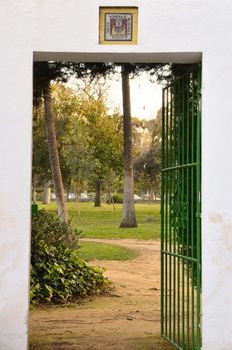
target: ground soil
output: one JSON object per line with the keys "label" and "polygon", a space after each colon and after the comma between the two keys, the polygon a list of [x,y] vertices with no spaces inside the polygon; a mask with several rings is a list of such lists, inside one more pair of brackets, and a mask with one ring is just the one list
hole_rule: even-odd
{"label": "ground soil", "polygon": [[53,349],[104,350],[171,350],[175,349],[160,338],[160,241],[138,241],[130,239],[122,240],[90,240],[119,245],[136,250],[139,254],[134,260],[126,261],[95,261],[90,263],[107,267],[106,276],[113,281],[114,288],[108,295],[95,298],[77,306],[53,307],[32,310],[30,318],[30,349],[42,350]]}

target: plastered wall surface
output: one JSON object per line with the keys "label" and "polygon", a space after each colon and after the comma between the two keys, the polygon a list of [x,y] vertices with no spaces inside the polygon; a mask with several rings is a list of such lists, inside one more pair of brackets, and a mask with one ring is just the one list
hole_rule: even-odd
{"label": "plastered wall surface", "polygon": [[[202,132],[202,263],[203,279],[202,300],[203,350],[232,350],[232,344],[232,200],[232,158],[231,154],[232,144],[231,86],[232,78],[232,2],[228,0],[126,0],[84,0],[12,0],[0,1],[0,44],[1,48],[0,63],[1,90],[0,99],[0,233],[0,350],[25,350],[27,346],[30,231],[31,134],[32,114],[32,63],[33,59],[84,59],[88,60],[101,59],[124,61],[136,60],[158,62],[196,62],[202,58],[203,67]],[[130,46],[122,45],[108,46],[98,45],[98,16],[99,6],[139,6],[138,45]]]}

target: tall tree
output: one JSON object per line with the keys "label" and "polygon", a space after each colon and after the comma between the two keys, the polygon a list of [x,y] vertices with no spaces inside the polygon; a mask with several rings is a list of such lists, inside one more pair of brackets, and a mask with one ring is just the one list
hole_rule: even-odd
{"label": "tall tree", "polygon": [[37,104],[43,97],[44,106],[45,122],[50,162],[55,191],[57,207],[60,220],[64,222],[68,222],[68,214],[66,205],[65,201],[63,183],[61,174],[59,157],[57,147],[56,133],[55,129],[54,118],[54,114],[52,106],[51,87],[51,81],[57,79],[66,79],[65,75],[64,66],[62,63],[36,62],[34,65],[34,100]]}
{"label": "tall tree", "polygon": [[178,75],[183,69],[183,67],[179,67],[176,65],[152,64],[129,63],[121,65],[122,86],[123,104],[123,119],[124,141],[124,185],[123,208],[122,219],[120,227],[137,227],[137,223],[136,218],[134,202],[134,182],[133,169],[132,146],[132,130],[131,119],[130,96],[130,85],[129,80],[130,74],[135,76],[139,74],[144,71],[149,73],[151,78],[154,76],[156,80],[161,82],[165,81],[169,81]]}
{"label": "tall tree", "polygon": [[122,65],[121,73],[122,79],[122,85],[123,107],[123,127],[124,149],[124,187],[123,208],[122,219],[120,227],[137,227],[137,223],[136,218],[134,200],[134,183],[133,170],[132,147],[132,134],[131,115],[130,92],[129,69],[128,71],[127,65]]}
{"label": "tall tree", "polygon": [[145,71],[149,73],[151,77],[153,76],[157,77],[159,74],[163,76],[167,68],[162,64],[143,64],[129,63],[121,65],[122,88],[123,102],[123,120],[124,142],[124,185],[123,208],[122,219],[120,227],[137,227],[137,223],[135,210],[134,199],[134,182],[133,167],[132,144],[132,126],[131,117],[130,94],[130,75],[135,76]]}
{"label": "tall tree", "polygon": [[68,213],[64,194],[64,190],[61,171],[58,150],[57,146],[56,133],[54,119],[54,114],[52,106],[52,102],[50,81],[47,81],[43,88],[43,94],[45,117],[45,122],[49,153],[51,168],[55,191],[58,214],[62,222],[68,222]]}
{"label": "tall tree", "polygon": [[155,193],[155,198],[160,197],[161,181],[160,171],[161,171],[160,167],[161,163],[161,145],[157,144],[152,144],[149,150],[140,156],[135,162],[135,178],[140,186],[143,190],[148,191],[149,195],[149,204],[152,197],[152,193]]}

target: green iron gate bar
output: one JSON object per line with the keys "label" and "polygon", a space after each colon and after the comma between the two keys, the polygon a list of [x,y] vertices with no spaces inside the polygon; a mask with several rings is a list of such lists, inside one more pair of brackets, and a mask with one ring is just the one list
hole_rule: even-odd
{"label": "green iron gate bar", "polygon": [[162,191],[161,214],[161,330],[162,336],[174,345],[178,350],[200,350],[201,346],[201,259],[201,220],[200,216],[201,206],[200,202],[201,184],[201,67],[198,65],[192,70],[163,89],[162,138]]}

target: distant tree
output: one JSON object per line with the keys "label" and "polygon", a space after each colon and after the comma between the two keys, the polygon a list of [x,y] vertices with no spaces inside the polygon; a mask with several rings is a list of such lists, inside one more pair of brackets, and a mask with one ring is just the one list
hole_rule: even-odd
{"label": "distant tree", "polygon": [[162,110],[160,109],[157,114],[156,118],[150,121],[145,122],[146,127],[149,128],[150,140],[150,144],[149,149],[147,149],[139,155],[135,162],[135,175],[136,183],[141,185],[143,189],[148,191],[149,195],[149,200],[151,200],[154,192],[156,198],[158,195],[160,198],[161,182],[161,140],[162,118]]}
{"label": "distant tree", "polygon": [[101,189],[103,183],[107,183],[108,192],[110,188],[110,183],[109,179],[115,174],[121,174],[122,168],[122,134],[120,129],[119,131],[117,120],[113,117],[104,114],[100,117],[98,117],[95,123],[95,127],[90,128],[92,136],[89,139],[90,150],[92,150],[93,172],[93,179],[95,178],[96,187],[95,206],[101,206]]}
{"label": "distant tree", "polygon": [[122,135],[120,125],[121,127],[121,118],[116,115],[112,116],[108,116],[104,100],[104,96],[100,93],[94,96],[85,92],[86,97],[83,101],[83,114],[86,121],[86,126],[89,133],[88,139],[89,155],[89,162],[92,166],[92,170],[90,178],[90,182],[94,183],[96,191],[95,198],[95,207],[101,206],[101,197],[102,185],[107,182],[109,188],[109,174],[120,174],[122,170]]}
{"label": "distant tree", "polygon": [[150,149],[138,158],[135,163],[135,176],[136,180],[142,184],[143,188],[148,190],[149,194],[149,200],[153,199],[152,198],[152,194],[154,191],[155,197],[160,197],[161,179],[160,173],[161,169],[161,145],[152,145]]}
{"label": "distant tree", "polygon": [[64,180],[65,186],[73,186],[78,196],[83,185],[87,186],[87,182],[96,189],[95,202],[95,206],[101,206],[101,195],[102,185],[107,182],[109,188],[109,174],[117,174],[121,174],[122,166],[122,143],[121,118],[117,115],[109,116],[106,109],[104,97],[100,90],[96,95],[96,88],[93,92],[91,87],[85,87],[85,89],[77,92],[69,88],[57,84],[53,93],[54,99],[53,103],[56,114],[56,123],[58,147],[60,155],[62,172],[65,174]]}

